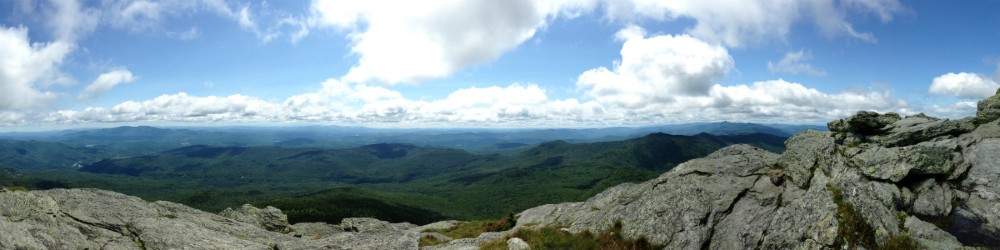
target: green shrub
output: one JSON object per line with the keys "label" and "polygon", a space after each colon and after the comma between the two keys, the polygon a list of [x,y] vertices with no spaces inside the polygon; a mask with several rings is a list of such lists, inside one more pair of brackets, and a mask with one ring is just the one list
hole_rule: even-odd
{"label": "green shrub", "polygon": [[[867,249],[920,249],[915,241],[904,228],[899,228],[902,233],[889,235],[888,239],[883,245],[879,245],[875,235],[875,231],[871,226],[853,205],[845,201],[842,190],[831,185],[826,186],[833,194],[833,201],[837,205],[838,219],[838,235],[834,245],[842,246],[846,245],[851,249],[856,249],[860,247]],[[900,221],[900,226],[902,227],[907,215],[901,211],[897,213],[897,217]]]}
{"label": "green shrub", "polygon": [[[443,230],[428,230],[431,232],[437,232],[455,239],[466,238],[474,238],[485,232],[499,232],[508,230],[512,228],[516,225],[516,219],[513,213],[509,212],[506,218],[495,220],[489,220],[461,222],[449,229]],[[422,237],[420,246],[427,246],[445,243],[438,241],[437,238],[424,240],[429,237]]]}
{"label": "green shrub", "polygon": [[483,249],[507,249],[506,240],[513,237],[520,238],[526,242],[534,249],[591,249],[614,250],[633,250],[656,249],[663,248],[660,246],[656,246],[648,242],[645,238],[631,239],[626,239],[621,235],[622,225],[619,221],[609,230],[597,235],[588,232],[574,233],[569,233],[554,227],[546,227],[535,229],[521,229],[517,231],[510,236],[499,240],[486,242],[479,246]]}

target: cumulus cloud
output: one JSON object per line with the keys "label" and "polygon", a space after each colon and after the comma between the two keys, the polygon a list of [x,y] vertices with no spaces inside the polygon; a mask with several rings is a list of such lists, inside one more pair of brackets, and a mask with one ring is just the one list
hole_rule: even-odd
{"label": "cumulus cloud", "polygon": [[795,74],[805,74],[817,76],[821,76],[826,75],[826,71],[815,67],[807,62],[812,59],[812,57],[811,53],[800,50],[796,52],[787,52],[779,62],[775,63],[769,61],[767,65],[769,70],[773,73],[781,72]]}
{"label": "cumulus cloud", "polygon": [[893,97],[889,91],[867,90],[857,90],[838,93],[827,93],[796,83],[779,80],[754,82],[748,85],[723,86],[713,81],[726,75],[733,65],[733,60],[725,47],[714,45],[686,35],[661,35],[646,37],[643,30],[637,27],[629,27],[619,32],[617,37],[625,41],[621,51],[622,57],[612,70],[602,67],[586,71],[579,76],[576,86],[601,107],[605,115],[601,119],[612,120],[622,123],[650,123],[723,120],[804,121],[820,122],[836,117],[841,117],[860,110],[892,111],[901,112],[907,110],[908,104]]}
{"label": "cumulus cloud", "polygon": [[940,76],[933,79],[932,83],[929,89],[929,94],[946,95],[961,98],[970,98],[983,99],[994,95],[1000,86],[997,82],[993,80],[978,74],[961,72],[962,73],[948,73]]}
{"label": "cumulus cloud", "polygon": [[[9,125],[40,122],[61,124],[135,122],[276,122],[297,121],[370,125],[463,126],[590,126],[726,120],[821,122],[861,110],[895,111],[908,110],[907,104],[892,97],[891,91],[866,90],[826,93],[792,82],[777,80],[727,86],[714,82],[732,71],[735,64],[727,49],[786,38],[793,23],[810,22],[828,35],[843,35],[871,42],[877,41],[872,34],[855,30],[849,20],[856,13],[871,14],[886,22],[903,10],[897,0],[823,0],[815,1],[745,0],[704,1],[586,0],[531,1],[445,0],[412,2],[313,0],[308,17],[269,11],[267,4],[231,4],[223,0],[175,1],[121,0],[101,1],[97,7],[85,7],[72,0],[53,0],[69,17],[85,21],[81,24],[54,21],[53,31],[68,38],[45,44],[28,44],[24,28],[0,29],[0,49],[21,52],[25,66],[1,66],[0,120]],[[59,81],[58,65],[73,48],[72,39],[93,30],[97,23],[137,31],[152,30],[169,18],[191,12],[207,11],[229,19],[265,42],[287,36],[293,43],[309,35],[311,29],[320,27],[346,33],[358,62],[342,77],[325,81],[319,91],[296,95],[277,101],[242,95],[216,96],[194,96],[183,93],[164,95],[150,99],[124,102],[113,106],[30,114],[12,110],[47,102],[56,95],[38,90],[38,86]],[[556,18],[571,18],[601,8],[609,19],[629,23],[643,19],[670,21],[688,18],[695,23],[682,34],[650,35],[637,26],[629,26],[615,35],[623,44],[620,61],[583,72],[576,80],[580,98],[552,99],[543,87],[525,82],[503,86],[462,88],[439,100],[416,100],[376,83],[394,84],[448,76],[468,67],[493,61],[531,39]],[[772,71],[814,73],[823,71],[808,64],[809,54],[800,50],[771,65]],[[105,80],[99,77],[78,98],[92,98],[118,84],[134,81],[134,76],[108,72]]]}
{"label": "cumulus cloud", "polygon": [[945,105],[932,105],[929,109],[927,113],[932,116],[939,117],[944,117],[948,118],[957,119],[976,115],[977,103],[976,101],[964,101],[962,102],[956,102],[951,104]]}
{"label": "cumulus cloud", "polygon": [[273,121],[278,110],[276,105],[256,97],[241,95],[196,97],[183,93],[164,95],[148,100],[124,102],[109,108],[96,107],[86,108],[82,110],[63,110],[51,113],[41,119],[46,123],[67,124],[101,122],[106,123],[143,121],[148,122],[221,122],[256,121]]}
{"label": "cumulus cloud", "polygon": [[646,38],[644,32],[640,27],[632,26],[619,32],[617,36],[624,41],[621,51],[621,62],[616,62],[612,69],[602,67],[586,71],[578,77],[577,86],[586,90],[586,95],[600,102],[632,108],[641,108],[652,103],[672,102],[675,96],[705,95],[713,84],[711,80],[724,76],[733,66],[733,60],[725,48],[718,45],[712,45],[686,35],[659,35]]}
{"label": "cumulus cloud", "polygon": [[47,23],[59,40],[66,41],[74,41],[80,36],[86,35],[92,32],[96,29],[100,15],[100,11],[93,8],[87,8],[83,6],[76,0],[51,0],[51,9],[47,10],[50,21]]}
{"label": "cumulus cloud", "polygon": [[58,69],[69,53],[73,51],[74,45],[61,41],[46,43],[30,43],[28,36],[28,29],[23,27],[0,27],[0,54],[3,58],[0,64],[0,110],[37,108],[47,106],[57,95],[47,91],[40,90],[40,88],[50,84],[68,81]]}
{"label": "cumulus cloud", "polygon": [[632,1],[606,1],[608,18],[629,20],[647,18],[662,20],[670,20],[690,18],[697,23],[686,31],[693,36],[706,41],[721,43],[731,47],[742,47],[750,43],[758,43],[784,39],[793,25],[806,21],[812,22],[825,33],[831,35],[844,35],[871,42],[877,39],[870,33],[856,31],[848,19],[850,12],[870,13],[876,15],[884,22],[891,21],[893,16],[906,10],[897,0],[883,0],[871,1],[849,0],[786,1],[780,0],[739,0],[705,1],[694,0],[664,1],[630,0]]}
{"label": "cumulus cloud", "polygon": [[359,58],[357,63],[342,79],[348,82],[377,82],[393,84],[447,76],[465,67],[492,61],[532,37],[552,19],[562,14],[568,15],[586,5],[586,1],[543,1],[523,0],[501,1],[484,0],[464,1],[374,1],[318,0],[313,2],[312,7],[317,25],[350,31],[349,38],[355,43],[351,49]]}
{"label": "cumulus cloud", "polygon": [[[392,84],[417,81],[448,76],[466,67],[492,61],[531,38],[552,20],[561,17],[572,18],[584,13],[602,9],[609,19],[629,23],[641,19],[668,21],[680,19],[692,19],[696,23],[685,32],[700,40],[729,47],[742,47],[748,44],[784,40],[793,25],[802,21],[810,21],[827,35],[844,35],[871,42],[877,41],[871,33],[857,31],[849,21],[850,13],[873,14],[886,23],[905,8],[896,0],[861,1],[851,0],[791,1],[773,0],[740,0],[706,1],[695,0],[663,1],[632,0],[618,1],[608,0],[516,1],[451,1],[447,0],[410,2],[329,0],[314,0],[312,4],[310,24],[348,32],[347,37],[353,41],[352,52],[358,56],[358,63],[341,79],[348,82],[378,82]],[[308,29],[302,29],[303,34],[308,34]]]}
{"label": "cumulus cloud", "polygon": [[129,83],[137,79],[128,69],[118,69],[100,75],[77,96],[78,100],[87,100],[96,98],[119,84]]}
{"label": "cumulus cloud", "polygon": [[680,103],[700,103],[702,107],[714,113],[723,114],[743,119],[778,119],[824,121],[833,118],[847,116],[859,110],[871,110],[883,112],[899,112],[909,106],[905,102],[894,98],[889,91],[867,90],[859,90],[836,93],[825,93],[813,88],[809,88],[799,83],[788,82],[781,79],[768,81],[757,82],[747,85],[724,86],[720,85],[714,85],[708,96],[685,101]]}
{"label": "cumulus cloud", "polygon": [[407,98],[401,93],[384,87],[342,82],[336,79],[328,79],[319,91],[292,96],[282,101],[270,101],[246,95],[214,96],[193,96],[183,93],[164,95],[148,100],[124,102],[109,108],[95,107],[78,110],[61,110],[38,117],[29,117],[17,112],[0,113],[0,117],[8,126],[27,123],[37,120],[49,124],[108,123],[205,122],[235,123],[252,122],[267,122],[274,123],[297,122],[329,124],[362,124],[370,126],[435,127],[521,127],[610,126],[729,120],[768,122],[822,122],[854,113],[858,110],[906,111],[906,103],[893,98],[889,92],[869,90],[837,93],[826,93],[795,83],[780,80],[757,82],[747,85],[724,86],[716,84],[709,87],[704,96],[675,96],[675,102],[655,102],[644,108],[630,108],[595,100],[555,99],[549,97],[546,90],[534,84],[513,84],[505,86],[473,87],[456,90],[444,98],[433,100],[416,100]]}

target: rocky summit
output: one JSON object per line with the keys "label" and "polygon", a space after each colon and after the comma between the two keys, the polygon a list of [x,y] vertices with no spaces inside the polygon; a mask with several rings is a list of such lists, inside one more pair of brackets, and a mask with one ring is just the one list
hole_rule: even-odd
{"label": "rocky summit", "polygon": [[828,124],[830,131],[805,131],[786,141],[787,150],[780,155],[746,145],[732,145],[699,159],[688,161],[650,181],[612,187],[586,201],[544,205],[526,210],[516,215],[516,226],[508,231],[484,233],[475,238],[452,239],[435,231],[457,226],[455,221],[438,222],[419,227],[408,223],[390,223],[369,218],[349,218],[336,225],[321,223],[288,224],[286,216],[274,207],[258,208],[249,205],[212,214],[167,201],[148,202],[127,195],[95,189],[64,189],[0,192],[0,248],[63,249],[418,249],[420,238],[432,238],[446,242],[423,249],[475,249],[485,242],[505,242],[510,249],[530,249],[532,242],[511,236],[520,229],[556,228],[567,233],[589,232],[596,235],[614,228],[625,238],[642,239],[665,249],[835,249],[848,248],[881,249],[927,249],[1000,248],[1000,93],[979,103],[976,116],[959,120],[940,119],[920,114],[906,117],[865,111]]}

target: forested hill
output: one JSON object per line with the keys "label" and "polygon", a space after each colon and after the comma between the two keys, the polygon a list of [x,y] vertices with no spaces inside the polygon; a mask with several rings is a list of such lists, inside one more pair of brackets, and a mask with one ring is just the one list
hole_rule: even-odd
{"label": "forested hill", "polygon": [[[275,206],[285,210],[293,221],[319,220],[335,222],[344,217],[371,216],[389,220],[400,220],[410,217],[413,223],[448,218],[487,218],[545,203],[580,200],[617,184],[647,180],[687,160],[704,156],[727,145],[745,143],[777,152],[783,151],[783,137],[768,134],[718,135],[702,134],[684,136],[655,133],[634,139],[591,143],[548,142],[511,154],[478,154],[451,148],[422,147],[408,144],[384,143],[348,148],[288,148],[272,146],[246,147],[194,145],[136,157],[108,158],[84,165],[79,169],[39,172],[29,171],[18,174],[20,178],[6,178],[8,183],[35,188],[58,187],[94,187],[116,191],[153,200],[171,200],[211,211],[246,203]],[[340,207],[332,210],[329,204]]]}

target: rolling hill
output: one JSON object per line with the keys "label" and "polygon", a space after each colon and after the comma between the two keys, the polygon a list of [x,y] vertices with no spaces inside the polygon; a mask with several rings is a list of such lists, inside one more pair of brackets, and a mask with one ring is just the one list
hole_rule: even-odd
{"label": "rolling hill", "polygon": [[544,203],[581,200],[619,183],[645,181],[687,160],[704,156],[727,145],[746,143],[777,152],[783,151],[783,137],[762,133],[718,136],[707,134],[684,136],[656,133],[633,139],[590,143],[572,143],[564,141],[551,141],[511,154],[476,154],[457,149],[415,146],[409,144],[383,143],[347,148],[328,148],[236,147],[196,145],[167,150],[159,153],[133,157],[104,159],[85,166],[76,171],[23,172],[19,178],[0,180],[33,188],[48,187],[93,187],[117,191],[153,200],[169,200],[212,211],[248,203],[260,206],[273,205],[286,211],[292,221],[322,220],[333,221],[352,216],[370,216],[386,220],[420,222],[452,218],[464,219],[491,218]]}

